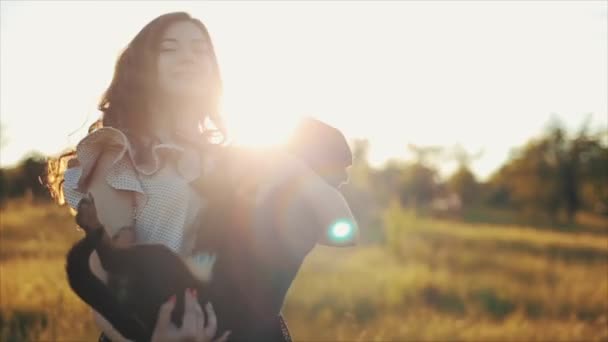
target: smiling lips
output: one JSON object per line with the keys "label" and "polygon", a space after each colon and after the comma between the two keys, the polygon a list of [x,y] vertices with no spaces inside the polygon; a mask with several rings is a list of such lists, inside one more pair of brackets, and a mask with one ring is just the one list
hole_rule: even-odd
{"label": "smiling lips", "polygon": [[181,79],[187,79],[189,80],[201,77],[203,76],[203,72],[200,70],[187,69],[189,70],[180,70],[173,72],[173,76],[176,78]]}
{"label": "smiling lips", "polygon": [[178,71],[173,73],[174,78],[183,79],[191,80],[197,78],[199,75],[199,73],[195,71],[191,71],[189,70],[187,71]]}

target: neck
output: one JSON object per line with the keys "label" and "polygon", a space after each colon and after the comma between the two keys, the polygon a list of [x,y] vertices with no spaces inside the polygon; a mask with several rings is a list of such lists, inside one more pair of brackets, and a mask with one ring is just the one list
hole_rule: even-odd
{"label": "neck", "polygon": [[173,140],[173,134],[178,131],[187,133],[195,131],[200,117],[200,107],[186,101],[157,101],[150,107],[150,121],[152,133],[163,141]]}

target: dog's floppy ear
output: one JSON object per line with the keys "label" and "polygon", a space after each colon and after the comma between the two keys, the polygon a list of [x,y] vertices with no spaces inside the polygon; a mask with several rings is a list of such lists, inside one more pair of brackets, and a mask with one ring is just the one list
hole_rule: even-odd
{"label": "dog's floppy ear", "polygon": [[319,120],[310,117],[306,117],[301,121],[294,131],[287,145],[287,150],[307,163],[316,173],[330,184],[337,187],[348,180],[347,169],[352,166],[353,160],[352,152],[344,135],[337,129]]}

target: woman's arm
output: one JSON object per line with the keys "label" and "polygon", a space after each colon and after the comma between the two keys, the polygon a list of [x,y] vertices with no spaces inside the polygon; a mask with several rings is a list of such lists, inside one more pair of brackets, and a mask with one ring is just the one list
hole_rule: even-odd
{"label": "woman's arm", "polygon": [[[99,220],[111,237],[115,237],[117,232],[122,228],[132,224],[132,194],[112,188],[106,181],[107,172],[113,160],[113,156],[108,153],[104,153],[98,160],[94,170],[89,180],[86,189],[93,195]],[[115,330],[100,314],[93,310],[94,319],[99,329],[103,331],[112,341],[128,341]],[[93,273],[106,284],[107,282],[107,274],[101,265],[97,252],[93,252],[89,260],[89,264]],[[121,243],[127,245],[134,242],[134,235],[124,237],[120,236]]]}
{"label": "woman's arm", "polygon": [[132,225],[133,215],[133,194],[127,191],[118,190],[110,186],[106,180],[107,173],[112,165],[114,157],[112,153],[104,153],[98,160],[90,177],[87,181],[86,188],[93,196],[95,200],[95,204],[99,220],[110,237],[114,237],[121,228]]}
{"label": "woman's arm", "polygon": [[[290,189],[291,198],[288,213],[286,218],[288,223],[286,229],[292,230],[292,234],[287,234],[295,239],[313,240],[323,245],[343,247],[357,245],[359,234],[357,223],[343,195],[334,187],[329,184],[303,162],[296,158],[284,156],[278,164],[274,166],[279,172],[262,191],[268,193],[285,185]],[[335,238],[330,233],[335,224],[340,222],[349,224],[351,231],[347,237]],[[292,241],[293,246],[302,242]],[[272,204],[269,210],[274,210]],[[268,198],[262,194],[261,198]]]}
{"label": "woman's arm", "polygon": [[[301,177],[301,193],[303,197],[305,205],[309,206],[314,214],[319,225],[317,228],[320,235],[318,242],[325,245],[336,246],[353,246],[358,243],[359,235],[359,229],[355,218],[342,194],[334,187],[327,183],[313,171],[305,165],[301,165],[298,169],[299,177]],[[335,225],[340,223],[344,223],[350,225],[351,232],[349,237],[345,239],[333,239],[331,233]]]}

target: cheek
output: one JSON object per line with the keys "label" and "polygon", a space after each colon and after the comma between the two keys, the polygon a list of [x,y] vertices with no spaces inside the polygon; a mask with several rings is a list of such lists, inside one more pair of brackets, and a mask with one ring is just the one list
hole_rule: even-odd
{"label": "cheek", "polygon": [[202,61],[201,66],[203,73],[206,77],[207,78],[211,78],[214,71],[214,64],[211,58],[209,57],[210,58],[206,58]]}
{"label": "cheek", "polygon": [[177,95],[196,95],[206,91],[213,79],[213,62],[207,59],[200,61],[200,64],[196,68],[200,69],[196,74],[189,78],[180,78],[175,76],[172,71],[175,69],[175,63],[171,56],[161,57],[158,58],[157,67],[157,86],[162,93],[172,96]]}
{"label": "cheek", "polygon": [[209,59],[211,58],[205,58],[198,63],[200,63],[197,68],[198,68],[199,72],[195,80],[199,85],[204,85],[208,83],[209,81],[213,79],[214,73],[214,69],[213,62]]}
{"label": "cheek", "polygon": [[160,89],[166,90],[171,87],[170,64],[168,60],[164,58],[159,58],[157,65],[157,79],[158,85]]}

